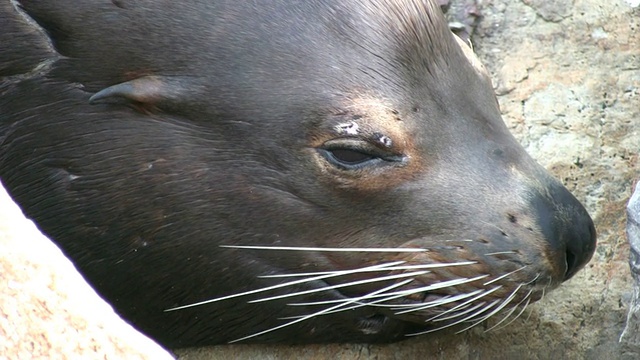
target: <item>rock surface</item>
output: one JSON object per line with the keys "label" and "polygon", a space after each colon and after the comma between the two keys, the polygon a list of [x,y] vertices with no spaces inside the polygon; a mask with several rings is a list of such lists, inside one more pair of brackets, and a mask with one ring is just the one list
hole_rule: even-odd
{"label": "rock surface", "polygon": [[34,224],[26,218],[0,185],[0,360],[11,359],[97,359],[107,360],[130,359],[173,359],[166,351],[124,322],[115,314],[110,306],[99,298],[55,245],[40,233]]}
{"label": "rock surface", "polygon": [[[484,332],[489,326],[475,328],[463,334],[436,334],[387,345],[340,344],[305,346],[271,346],[239,345],[179,350],[180,359],[368,359],[640,359],[640,341],[638,315],[631,311],[629,327],[622,337],[629,305],[634,297],[633,281],[629,267],[629,246],[625,238],[625,208],[640,170],[638,155],[640,151],[640,0],[580,0],[540,1],[478,0],[483,17],[474,33],[476,51],[492,74],[505,121],[528,151],[566,185],[587,208],[594,219],[599,236],[596,252],[591,263],[571,280],[536,304],[507,328]],[[11,229],[0,233],[2,248],[0,282],[0,357],[17,358],[29,352],[52,358],[140,358],[159,359],[167,353],[143,352],[145,341],[133,337],[128,330],[111,330],[111,321],[123,325],[104,303],[92,311],[76,311],[91,302],[100,303],[77,274],[67,274],[69,262],[59,263],[60,252],[31,230]],[[5,202],[0,204],[0,217],[5,227],[20,224],[15,218],[17,210],[5,211]]]}
{"label": "rock surface", "polygon": [[632,299],[629,305],[629,309],[626,326],[620,339],[622,345],[629,353],[640,353],[640,185],[636,185],[636,189],[627,206],[627,224],[626,228],[627,236],[630,246],[630,263],[631,273],[634,280],[633,295]]}

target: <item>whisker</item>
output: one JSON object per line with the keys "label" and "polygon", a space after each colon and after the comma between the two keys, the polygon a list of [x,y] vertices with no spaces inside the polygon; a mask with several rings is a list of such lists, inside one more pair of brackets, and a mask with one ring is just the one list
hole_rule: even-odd
{"label": "whisker", "polygon": [[[527,283],[519,285],[507,298],[501,301],[496,300],[480,310],[464,318],[444,326],[413,334],[409,334],[406,336],[412,336],[424,334],[441,330],[461,323],[476,318],[481,314],[493,308],[497,304],[501,304],[489,313],[475,320],[473,324],[455,333],[461,333],[470,329],[498,313],[511,303],[520,289],[524,286],[533,282],[539,277],[539,273],[534,279]],[[522,300],[517,304],[496,324],[484,332],[499,328],[504,328],[510,324],[522,315],[531,302],[531,296],[534,290],[529,290]],[[462,312],[458,312],[451,316],[441,318],[441,314],[429,320],[441,321],[450,320],[476,310],[479,307],[485,304],[484,302]],[[500,326],[503,322],[510,318],[518,307],[522,308],[515,317],[502,326]],[[476,297],[480,298],[487,295],[489,291]],[[500,286],[491,290],[490,292],[497,290]],[[454,308],[445,312],[445,313],[455,309]],[[526,304],[522,305],[526,300]],[[475,299],[470,300],[475,302]]]}
{"label": "whisker", "polygon": [[[228,342],[230,343],[234,343],[258,336],[277,330],[287,327],[314,317],[322,315],[328,312],[341,307],[360,300],[366,296],[366,295],[360,298],[356,298],[356,300],[348,300],[345,302],[328,308],[317,312],[281,325],[247,336]],[[369,295],[374,295],[398,287],[402,283],[397,283],[375,291]]]}
{"label": "whisker", "polygon": [[333,248],[311,247],[295,247],[273,246],[228,245],[220,245],[220,247],[225,248],[241,249],[262,250],[294,251],[303,251],[326,252],[392,252],[396,253],[415,252],[428,252],[428,249],[418,248]]}
{"label": "whisker", "polygon": [[[464,278],[451,280],[412,289],[402,291],[397,293],[398,296],[393,298],[404,297],[418,293],[431,291],[443,288],[446,288],[476,281],[488,276],[490,276],[485,274],[472,278]],[[421,310],[450,303],[474,295],[462,294],[463,295],[450,296],[429,302],[417,304],[392,304],[387,306],[395,309],[393,310],[400,310],[404,307],[410,307],[410,309],[396,312],[397,315]],[[483,290],[479,290],[472,293],[475,294]],[[396,295],[394,294],[386,294],[389,295]],[[385,301],[393,299],[391,298]]]}
{"label": "whisker", "polygon": [[416,307],[409,309],[396,312],[393,314],[399,315],[417,311],[425,310],[429,308],[435,307],[462,300],[475,295],[485,290],[477,290],[470,293],[457,295],[447,298],[440,299],[440,301],[436,300],[432,301],[433,302],[421,304]]}
{"label": "whisker", "polygon": [[[479,311],[465,318],[460,320],[457,322],[458,324],[464,322],[469,321],[476,318],[481,314],[489,310],[495,306],[496,305],[500,303],[500,300],[494,300],[494,301],[490,303],[490,304]],[[466,331],[478,325],[479,324],[483,322],[486,317],[486,315],[481,318],[481,319],[474,323],[470,326],[462,330],[456,332],[456,334]]]}
{"label": "whisker", "polygon": [[[413,304],[409,305],[399,304],[380,305],[379,303],[388,301],[407,296],[408,295],[425,291],[424,289],[431,290],[440,288],[453,286],[450,284],[445,284],[446,282],[440,283],[425,287],[397,292],[385,293],[367,296],[365,300],[373,299],[379,297],[384,297],[380,299],[364,303],[358,303],[358,306],[352,307],[353,308],[364,306],[386,307],[393,308],[405,307],[410,306],[410,309],[395,313],[396,315],[433,307],[460,300],[478,293],[484,290],[478,290],[470,294],[466,294],[435,300],[427,303]],[[287,305],[296,306],[323,305],[325,304],[340,302],[344,301],[346,299],[342,299],[338,300],[332,300],[315,302],[297,303],[292,303]],[[484,276],[475,278],[453,280],[447,282],[460,284],[475,281]]]}
{"label": "whisker", "polygon": [[464,284],[472,282],[479,280],[488,276],[489,275],[482,275],[472,278],[464,278],[456,279],[440,282],[433,284],[421,287],[406,290],[398,291],[399,292],[388,294],[391,295],[398,295],[399,297],[411,295],[418,293],[440,289]]}
{"label": "whisker", "polygon": [[503,232],[503,229],[502,229],[498,226],[495,224],[485,221],[481,221],[483,224],[488,226],[491,227],[496,228],[494,229],[501,231],[499,232]]}
{"label": "whisker", "polygon": [[530,296],[533,292],[533,290],[529,290],[528,294],[505,315],[502,320],[501,320],[497,323],[485,331],[487,332],[493,330],[494,328],[497,330],[505,327],[512,323],[524,310],[524,308],[522,308],[519,314],[513,319],[504,325],[505,326],[499,327],[499,326],[511,316],[521,305],[524,301],[529,299]]}
{"label": "whisker", "polygon": [[477,304],[470,308],[466,309],[462,311],[453,312],[446,317],[436,319],[434,322],[440,322],[455,319],[465,315],[478,309],[479,308],[483,307],[486,303],[487,302],[482,302],[478,304]]}
{"label": "whisker", "polygon": [[[515,306],[510,309],[510,310],[500,321],[484,331],[487,332],[494,330],[492,329],[497,329],[495,330],[505,327],[499,327],[500,323],[501,324],[509,318],[518,308],[518,306]],[[506,326],[512,322],[508,322],[510,323],[505,324],[505,326]]]}
{"label": "whisker", "polygon": [[[521,284],[505,299],[503,300],[499,306],[494,309],[488,314],[485,315],[470,326],[458,332],[459,333],[470,329],[481,323],[497,313],[503,309],[515,298],[516,294],[520,289],[523,285]],[[485,330],[486,333],[489,330]]]}
{"label": "whisker", "polygon": [[545,293],[547,287],[546,286],[542,288],[541,292],[541,296],[539,300],[539,301],[543,301],[546,294]]}
{"label": "whisker", "polygon": [[526,303],[523,305],[521,310],[513,319],[503,326],[504,328],[512,323],[522,315],[531,303],[531,297],[527,297]]}
{"label": "whisker", "polygon": [[[470,326],[466,330],[467,330],[473,327],[492,316],[494,314],[500,311],[501,305],[505,302],[501,299],[497,299],[493,301],[488,305],[484,308],[471,316],[466,318],[464,321],[477,321],[473,319],[478,319],[479,315],[484,313],[489,310],[493,308],[490,313],[482,316],[480,318],[476,323]],[[497,304],[499,306],[494,308]],[[459,331],[458,333],[463,332]]]}
{"label": "whisker", "polygon": [[[289,303],[286,305],[291,306],[309,306],[326,305],[334,303],[338,303],[342,302],[346,300],[352,300],[356,298],[343,298],[341,299],[335,299],[323,301],[308,302],[298,303]],[[409,279],[412,281],[415,279]],[[381,295],[379,296],[383,296],[385,295]]]}
{"label": "whisker", "polygon": [[517,254],[517,252],[515,251],[503,251],[501,252],[486,253],[483,255],[488,256],[494,255],[511,254]]}
{"label": "whisker", "polygon": [[528,314],[526,320],[525,318],[525,322],[528,322],[531,316],[532,312],[528,312],[530,313]]}
{"label": "whisker", "polygon": [[165,312],[179,310],[225,300],[267,291],[281,288],[289,286],[338,276],[355,272],[364,272],[370,269],[376,269],[391,266],[399,265],[406,262],[404,261],[397,261],[384,264],[380,264],[354,270],[339,271],[329,274],[303,279],[291,281],[284,283],[239,293],[216,298],[190,304],[171,308],[164,310]]}
{"label": "whisker", "polygon": [[[368,297],[370,298],[383,297],[385,298],[383,299],[367,303],[366,305],[372,305],[411,295],[417,293],[445,288],[479,280],[489,275],[482,275],[474,278],[465,278],[446,281],[422,287],[390,293],[386,293]],[[473,295],[484,290],[478,290],[470,295],[466,294],[453,297],[453,299],[449,301],[445,299],[439,299],[429,303],[413,304],[409,305],[401,304],[377,305],[380,307],[390,307],[394,308],[411,307],[409,310],[398,312],[395,314],[401,314],[417,310],[413,309],[417,306],[425,309],[431,307],[437,306],[462,299]],[[332,302],[337,302],[343,300],[327,300],[329,301],[297,303],[287,304],[294,306],[305,306],[326,304]]]}
{"label": "whisker", "polygon": [[[480,311],[462,319],[460,319],[452,323],[433,329],[416,333],[408,334],[404,336],[416,336],[434,332],[442,330],[446,328],[454,326],[466,321],[489,309],[496,304],[499,300],[496,300]],[[483,302],[469,309],[464,312],[465,314],[478,308],[483,306],[485,303]]]}
{"label": "whisker", "polygon": [[[387,267],[379,269],[371,270],[371,269],[366,272],[381,271],[404,270],[422,269],[441,268],[445,267],[458,266],[478,264],[474,261],[465,261],[467,262],[447,263],[429,264],[415,265],[399,266]],[[277,278],[294,277],[313,276],[318,275],[333,274],[337,271],[324,271],[322,272],[296,273],[290,274],[285,274],[265,275],[257,276],[260,278]],[[347,274],[358,272],[362,272],[357,270],[343,270],[344,272],[348,272]]]}
{"label": "whisker", "polygon": [[417,276],[426,274],[429,271],[419,271],[415,272],[391,275],[379,277],[377,278],[360,280],[347,283],[328,286],[320,288],[307,290],[291,293],[285,294],[254,300],[248,301],[248,303],[257,303],[290,297],[308,294],[330,290],[352,286],[382,281],[404,278]]}
{"label": "whisker", "polygon": [[[394,296],[386,299],[385,301],[391,300],[397,298],[404,297],[418,293],[436,290],[442,288],[446,288],[463,284],[476,281],[485,277],[489,275],[482,275],[474,278],[464,278],[445,281],[421,287],[405,290],[400,291],[393,293],[383,294],[386,296],[390,295]],[[400,306],[401,304],[396,305],[391,306]]]}
{"label": "whisker", "polygon": [[[385,296],[379,294],[373,295],[367,294],[369,295],[364,295],[362,299],[357,299],[351,298],[336,300],[331,300],[332,303],[339,302],[344,303],[345,301],[354,300],[357,305],[349,307],[334,310],[321,315],[323,315],[345,311],[354,309],[365,306],[369,306],[373,303],[367,302],[361,302],[370,298],[381,296]],[[400,287],[410,283],[415,279],[408,279],[398,283],[396,287]],[[281,318],[283,319],[292,319],[302,317],[300,316],[296,316],[292,317]],[[324,302],[315,302],[317,303],[312,303],[312,305],[319,305]],[[301,303],[299,304],[286,304],[289,305],[304,305]],[[376,301],[382,301],[381,299]]]}
{"label": "whisker", "polygon": [[484,290],[483,292],[476,296],[464,302],[433,317],[425,321],[428,322],[434,321],[440,317],[445,315],[448,313],[454,312],[464,306],[472,303],[477,300],[494,292],[503,287],[501,286],[497,286],[490,290]]}
{"label": "whisker", "polygon": [[495,282],[512,275],[513,274],[526,268],[528,266],[523,266],[523,267],[500,276],[490,281],[483,284],[484,286],[489,285]]}
{"label": "whisker", "polygon": [[526,283],[525,284],[525,285],[529,285],[533,283],[540,277],[540,273],[538,273],[533,279]]}

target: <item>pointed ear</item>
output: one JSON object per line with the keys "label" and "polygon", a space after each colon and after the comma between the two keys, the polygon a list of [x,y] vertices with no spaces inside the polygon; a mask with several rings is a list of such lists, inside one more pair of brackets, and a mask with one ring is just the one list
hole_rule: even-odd
{"label": "pointed ear", "polygon": [[107,102],[112,99],[123,99],[129,102],[152,106],[161,105],[169,105],[186,102],[188,95],[194,92],[198,86],[194,84],[194,78],[178,76],[173,77],[167,76],[144,76],[139,78],[114,85],[106,88],[96,93],[90,97],[89,102],[91,104]]}

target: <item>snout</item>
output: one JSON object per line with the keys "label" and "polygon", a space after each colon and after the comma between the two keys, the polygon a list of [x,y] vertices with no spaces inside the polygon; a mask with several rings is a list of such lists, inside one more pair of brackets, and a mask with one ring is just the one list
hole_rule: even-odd
{"label": "snout", "polygon": [[569,279],[577,272],[586,265],[592,256],[596,245],[596,233],[593,221],[581,203],[562,185],[555,181],[544,189],[545,191],[533,195],[531,199],[531,207],[542,234],[547,243],[549,250],[549,257],[553,267],[560,270],[564,269],[563,282]]}

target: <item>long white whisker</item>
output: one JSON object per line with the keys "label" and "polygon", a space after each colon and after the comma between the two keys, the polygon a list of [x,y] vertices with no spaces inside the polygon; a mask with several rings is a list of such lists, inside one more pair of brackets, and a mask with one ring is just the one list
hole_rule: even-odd
{"label": "long white whisker", "polygon": [[[500,303],[500,300],[495,300],[479,311],[466,317],[466,318],[457,321],[458,324],[464,322],[469,321],[476,318],[481,314],[489,310],[495,306],[496,305]],[[483,321],[479,321],[462,330],[455,332],[458,333],[458,334],[471,328],[482,322]]]}
{"label": "long white whisker", "polygon": [[344,302],[346,300],[352,300],[355,298],[344,298],[340,299],[335,299],[323,301],[310,302],[296,303],[289,303],[286,305],[291,306],[308,306],[325,305]]}
{"label": "long white whisker", "polygon": [[528,266],[523,266],[523,267],[500,276],[490,281],[483,284],[484,286],[489,285],[495,282],[512,275],[513,274],[526,268]]}
{"label": "long white whisker", "polygon": [[529,285],[533,283],[540,277],[540,273],[538,273],[533,279],[526,283],[525,284],[525,285]]}
{"label": "long white whisker", "polygon": [[[503,318],[503,319],[488,329],[487,328],[486,332],[490,331],[494,329],[499,329],[505,327],[514,321],[520,315],[518,315],[512,320],[507,323],[502,327],[499,327],[502,323],[506,321],[520,306],[525,300],[529,299],[529,296],[532,294],[533,290],[529,290],[528,294],[517,304],[514,306],[512,308]],[[524,309],[525,308],[523,308],[519,314],[521,314]]]}
{"label": "long white whisker", "polygon": [[439,314],[427,320],[426,322],[429,322],[434,321],[440,317],[441,317],[449,313],[455,312],[456,311],[462,307],[475,301],[496,291],[501,288],[503,287],[501,286],[497,286],[490,290],[486,290],[474,297],[458,305]]}
{"label": "long white whisker", "polygon": [[[408,305],[398,304],[380,305],[379,303],[396,299],[401,297],[405,297],[408,294],[418,293],[423,291],[414,291],[418,289],[412,289],[406,291],[385,293],[367,296],[364,300],[367,300],[382,297],[382,299],[363,303],[357,302],[358,306],[339,310],[342,311],[363,306],[369,306],[395,308],[402,306],[409,306],[413,308],[400,312],[396,312],[395,314],[407,313],[412,311],[416,311],[415,307],[422,309],[438,306],[472,296],[484,290],[478,290],[470,294],[464,294],[456,296],[444,298],[425,303]],[[338,300],[333,300],[317,302],[299,303],[295,303],[287,304],[292,306],[313,305],[317,305],[340,302],[344,301],[346,299],[342,299]],[[437,284],[441,287],[448,287],[452,285],[445,286],[444,282]],[[474,281],[478,278],[474,278],[464,282]],[[405,283],[408,283],[414,280],[412,279]]]}
{"label": "long white whisker", "polygon": [[[425,334],[439,331],[443,329],[457,325],[465,321],[469,318],[476,316],[476,314],[473,314],[469,316],[469,317],[461,319],[449,324],[447,324],[437,328],[424,331],[416,333],[408,334],[405,335],[407,336],[416,336]],[[483,306],[486,303],[482,303],[478,304],[469,309],[465,310],[462,315],[468,313],[477,309]]]}
{"label": "long white whisker", "polygon": [[421,287],[405,290],[400,291],[395,293],[385,294],[388,295],[397,295],[398,297],[402,297],[428,291],[431,291],[443,288],[446,288],[463,284],[473,282],[488,276],[489,275],[482,275],[477,277],[471,278],[467,278],[455,279],[441,282]]}
{"label": "long white whisker", "polygon": [[[265,330],[260,332],[231,341],[228,343],[233,343],[241,341],[258,336],[292,325],[306,320],[326,313],[354,302],[359,301],[367,295],[360,298],[356,298],[355,300],[348,300],[345,302],[328,308],[306,316],[284,324]],[[374,295],[378,293],[385,292],[400,285],[397,283],[375,291],[369,295]]]}
{"label": "long white whisker", "polygon": [[354,270],[337,271],[333,273],[309,278],[297,280],[275,285],[261,288],[240,293],[216,298],[190,304],[176,307],[164,310],[165,312],[179,310],[211,303],[229,299],[253,294],[285,287],[298,284],[339,276],[356,272],[365,272],[369,270],[398,265],[406,262],[404,261],[397,261],[384,264],[380,264]]}
{"label": "long white whisker", "polygon": [[[463,332],[472,328],[494,315],[500,311],[506,306],[514,299],[516,294],[520,289],[523,285],[521,284],[505,299],[503,300],[499,306],[494,309],[489,313],[485,315],[470,326],[458,332],[458,333]],[[485,330],[485,332],[487,331],[489,330]]]}
{"label": "long white whisker", "polygon": [[418,248],[332,248],[310,247],[295,247],[273,246],[251,246],[229,245],[220,245],[220,247],[225,248],[240,249],[263,250],[293,251],[299,251],[330,252],[391,252],[395,253],[414,252],[428,252],[428,249]]}
{"label": "long white whisker", "polygon": [[[358,305],[346,309],[342,309],[339,311],[343,311],[364,306],[374,306],[379,303],[388,301],[409,295],[426,291],[449,287],[470,282],[476,281],[489,275],[483,275],[471,279],[467,278],[451,280],[418,288],[396,292],[373,295],[366,296],[365,300],[369,300],[378,297],[384,297],[381,299],[364,303],[358,303]],[[470,294],[465,294],[454,296],[449,299],[445,298],[432,301],[433,302],[418,304],[413,304],[411,309],[406,310],[394,313],[397,314],[401,314],[437,306],[456,301],[457,301],[474,295],[484,290],[478,290]],[[340,300],[333,300],[318,302],[297,303],[287,304],[294,306],[312,305],[329,304],[327,303],[343,302],[344,298]],[[398,307],[398,305],[387,305],[387,307]]]}
{"label": "long white whisker", "polygon": [[[346,302],[350,300],[354,300],[357,305],[338,309],[322,314],[323,315],[345,311],[354,309],[365,306],[369,306],[373,303],[367,302],[361,302],[364,300],[368,300],[368,299],[380,296],[380,294],[373,295],[368,294],[361,297],[363,298],[357,300],[352,298],[342,299],[338,300],[342,303]],[[410,283],[415,279],[408,279],[400,282],[393,287],[395,288],[400,287]],[[300,316],[293,317],[282,318],[284,319],[292,319],[302,317]],[[316,303],[313,303],[313,305],[318,305],[320,302]],[[287,304],[290,305],[302,305],[300,304]],[[336,300],[332,300],[333,303],[337,302]],[[381,299],[376,301],[382,301]]]}
{"label": "long white whisker", "polygon": [[467,283],[476,281],[485,277],[489,275],[483,275],[473,278],[466,278],[450,280],[437,283],[421,287],[390,293],[384,294],[384,296],[389,296],[384,300],[386,301],[419,293],[455,286]]}
{"label": "long white whisker", "polygon": [[541,291],[541,296],[539,300],[539,301],[543,301],[544,300],[546,287],[543,287]]}
{"label": "long white whisker", "polygon": [[315,289],[306,290],[298,292],[283,294],[275,296],[258,299],[249,301],[248,303],[257,303],[302,295],[320,292],[330,290],[347,287],[364,284],[375,282],[397,279],[417,276],[426,274],[429,271],[418,271],[414,272],[406,273],[392,275],[369,279],[360,280],[347,283],[328,286]]}
{"label": "long white whisker", "polygon": [[477,290],[470,293],[462,294],[450,297],[432,301],[433,302],[421,304],[416,307],[410,309],[399,311],[394,314],[399,315],[417,311],[420,311],[454,302],[462,300],[475,295],[485,290]]}
{"label": "long white whisker", "polygon": [[434,322],[441,322],[458,318],[474,311],[478,309],[478,308],[482,308],[486,303],[487,302],[482,302],[480,303],[475,305],[469,308],[462,311],[457,311],[449,314],[448,316],[436,319]]}
{"label": "long white whisker", "polygon": [[527,297],[526,302],[522,307],[521,311],[510,321],[502,327],[505,327],[509,325],[519,318],[526,310],[531,303],[531,297]]}
{"label": "long white whisker", "polygon": [[[373,301],[366,303],[366,305],[383,308],[401,309],[402,308],[420,306],[422,304],[380,304],[383,302],[390,301],[402,296],[394,295],[396,296],[388,296],[388,294],[377,295],[371,296],[371,298],[381,298],[381,299]],[[344,301],[344,299],[332,299],[334,300],[319,301],[315,302],[295,303],[290,303],[286,305],[293,306],[304,306],[325,305],[333,303],[338,303]]]}
{"label": "long white whisker", "polygon": [[[473,278],[465,278],[446,281],[426,286],[396,292],[380,294],[373,296],[369,298],[384,297],[384,299],[366,303],[372,305],[377,303],[391,300],[422,292],[436,290],[442,288],[446,288],[458,285],[476,281],[489,275],[483,275]],[[294,306],[302,306],[326,304],[330,302],[337,302],[343,300],[329,300],[329,301],[298,303],[288,304]],[[425,306],[426,302],[421,304],[413,304],[409,305],[397,304],[393,305],[393,304],[388,305],[385,307],[401,307],[405,306],[412,307],[418,306],[427,308],[432,306]],[[440,303],[442,299],[434,301]],[[460,300],[458,298],[452,301]],[[396,314],[402,314],[404,311]]]}
{"label": "long white whisker", "polygon": [[[397,292],[393,293],[388,293],[372,295],[366,299],[369,299],[380,298],[380,299],[361,304],[365,305],[384,308],[409,307],[416,306],[416,304],[380,304],[380,303],[392,300],[403,296],[399,295],[389,296],[391,294],[397,294]],[[345,301],[344,297],[343,299],[337,299],[322,301],[313,302],[297,303],[290,303],[286,305],[293,306],[304,306],[325,305],[333,303],[339,303]],[[349,299],[354,299],[352,298],[346,298]]]}
{"label": "long white whisker", "polygon": [[485,253],[484,256],[498,255],[505,254],[515,254],[518,252],[512,251],[500,251],[502,252]]}
{"label": "long white whisker", "polygon": [[481,221],[483,224],[494,228],[495,229],[501,231],[499,232],[503,232],[503,229],[502,229],[498,226],[492,223],[485,221]]}
{"label": "long white whisker", "polygon": [[[429,264],[415,265],[397,266],[381,268],[382,269],[368,270],[369,272],[378,271],[406,270],[421,269],[442,268],[447,267],[468,265],[472,265],[478,263],[473,261],[466,261],[468,262],[448,263]],[[264,275],[258,277],[260,278],[278,278],[295,277],[314,276],[318,275],[333,274],[337,271],[324,271],[322,272],[296,273],[290,274],[286,274]],[[354,270],[344,270],[344,272],[348,271],[347,275],[356,271]]]}

